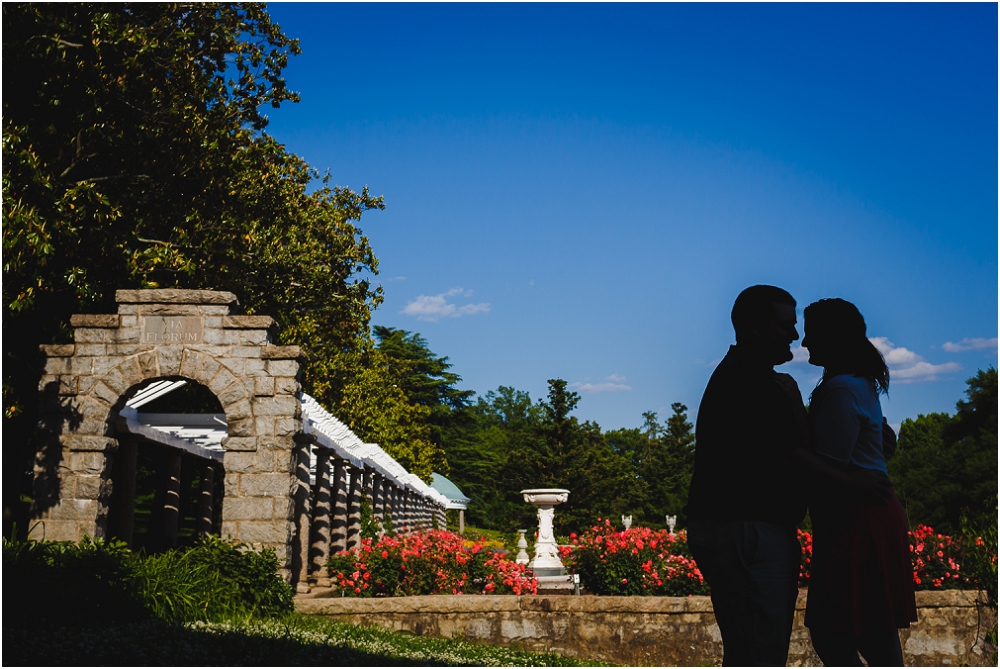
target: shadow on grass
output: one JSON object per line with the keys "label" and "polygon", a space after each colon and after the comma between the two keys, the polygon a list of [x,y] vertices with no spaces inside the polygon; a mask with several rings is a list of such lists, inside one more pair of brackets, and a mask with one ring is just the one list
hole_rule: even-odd
{"label": "shadow on grass", "polygon": [[158,621],[144,621],[131,624],[115,623],[100,627],[14,626],[4,620],[2,665],[9,666],[298,666],[446,666],[450,663],[436,661],[432,658],[408,659],[387,656],[384,652],[370,652],[346,645],[334,645],[319,638],[310,642],[287,626],[283,637],[279,625],[269,625],[266,634],[242,629],[227,630],[218,628],[198,629],[171,625]]}

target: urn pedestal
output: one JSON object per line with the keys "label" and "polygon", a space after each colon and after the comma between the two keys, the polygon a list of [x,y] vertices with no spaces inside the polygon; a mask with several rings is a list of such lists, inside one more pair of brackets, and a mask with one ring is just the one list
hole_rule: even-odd
{"label": "urn pedestal", "polygon": [[555,540],[553,527],[554,507],[568,500],[569,491],[564,489],[529,489],[521,491],[525,501],[537,507],[538,525],[538,537],[535,544],[534,556],[528,565],[538,577],[565,576],[566,572],[559,556],[557,544]]}

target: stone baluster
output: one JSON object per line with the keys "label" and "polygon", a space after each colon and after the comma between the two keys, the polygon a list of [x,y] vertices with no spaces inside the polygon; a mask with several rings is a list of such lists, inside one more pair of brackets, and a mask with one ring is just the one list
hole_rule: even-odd
{"label": "stone baluster", "polygon": [[357,548],[360,544],[360,511],[361,497],[363,493],[363,469],[351,467],[349,473],[348,508],[348,520],[346,536],[346,550]]}
{"label": "stone baluster", "polygon": [[331,509],[331,526],[330,549],[331,553],[347,549],[347,534],[349,522],[349,504],[348,500],[349,492],[348,476],[349,464],[346,460],[338,458],[333,460],[333,469]]}
{"label": "stone baluster", "polygon": [[372,508],[374,520],[380,534],[384,527],[384,520],[383,516],[384,510],[384,476],[378,472],[372,472]]}
{"label": "stone baluster", "polygon": [[179,528],[180,512],[181,466],[182,462],[180,450],[169,449],[166,460],[167,465],[165,473],[165,495],[163,509],[163,534],[164,542],[167,548],[176,547]]}
{"label": "stone baluster", "polygon": [[293,564],[297,563],[297,579],[296,586],[297,592],[303,593],[311,591],[308,584],[309,566],[311,515],[311,502],[310,475],[311,453],[309,444],[296,444],[295,448],[296,474],[296,486],[294,503],[296,512],[296,531],[297,551],[293,558]]}
{"label": "stone baluster", "polygon": [[386,512],[391,520],[392,526],[394,531],[398,531],[397,497],[398,489],[395,484],[391,482],[387,482],[387,505]]}
{"label": "stone baluster", "polygon": [[399,500],[400,514],[399,528],[402,533],[407,534],[410,532],[409,508],[409,498],[410,492],[406,487],[400,490]]}
{"label": "stone baluster", "polygon": [[215,466],[210,462],[205,462],[202,467],[202,473],[199,492],[199,509],[198,530],[199,534],[208,535],[212,533],[213,526]]}
{"label": "stone baluster", "polygon": [[326,575],[326,563],[329,558],[331,549],[332,521],[332,489],[330,452],[326,447],[317,451],[316,474],[312,494],[314,502],[313,517],[311,531],[310,570],[318,585],[328,585],[328,579]]}

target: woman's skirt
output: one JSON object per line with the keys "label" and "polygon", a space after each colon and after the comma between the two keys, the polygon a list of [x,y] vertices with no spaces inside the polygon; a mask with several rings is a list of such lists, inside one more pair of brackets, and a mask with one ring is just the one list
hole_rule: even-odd
{"label": "woman's skirt", "polygon": [[810,581],[808,590],[805,623],[807,627],[831,632],[856,635],[887,632],[906,627],[917,620],[912,566],[910,554],[905,513],[895,495],[886,506],[873,502],[860,502],[842,510],[810,507],[814,531]]}

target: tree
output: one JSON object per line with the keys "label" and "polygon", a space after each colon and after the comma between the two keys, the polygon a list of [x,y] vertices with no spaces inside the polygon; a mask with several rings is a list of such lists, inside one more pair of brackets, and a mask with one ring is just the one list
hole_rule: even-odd
{"label": "tree", "polygon": [[629,498],[643,525],[664,526],[666,515],[677,515],[682,526],[684,522],[683,507],[686,503],[693,468],[694,450],[693,426],[687,419],[687,407],[680,403],[673,403],[671,416],[661,425],[655,412],[643,412],[644,424],[642,428],[617,430],[606,433],[606,437],[613,450],[623,455],[631,464],[631,488]]}
{"label": "tree", "polygon": [[69,318],[72,313],[111,311],[116,289],[169,287],[231,290],[248,313],[272,314],[281,326],[280,341],[304,346],[306,389],[332,408],[366,384],[346,385],[355,370],[371,361],[366,349],[370,312],[382,301],[381,289],[360,276],[364,272],[377,273],[377,261],[367,239],[355,223],[364,211],[385,207],[381,197],[332,186],[328,176],[310,193],[318,174],[267,134],[263,108],[297,100],[281,76],[288,58],[300,50],[269,18],[263,5],[226,3],[210,5],[128,4],[4,4],[3,209],[4,381],[4,487],[5,533],[22,496],[29,490],[37,384],[37,345],[70,338]]}
{"label": "tree", "polygon": [[365,439],[377,442],[411,471],[429,482],[433,471],[450,474],[449,459],[444,446],[446,441],[461,438],[462,428],[471,422],[465,411],[473,392],[460,390],[454,387],[462,378],[449,371],[451,367],[447,357],[437,357],[419,334],[382,326],[374,326],[374,336],[378,345],[366,348],[359,362],[351,371],[351,379],[346,386],[341,405],[352,429]]}
{"label": "tree", "polygon": [[466,411],[472,420],[472,426],[461,439],[450,439],[444,444],[451,471],[451,479],[469,497],[468,522],[473,526],[507,531],[532,526],[531,508],[524,503],[519,491],[524,489],[521,463],[516,455],[521,449],[537,450],[542,413],[539,406],[533,403],[528,393],[501,385],[496,391],[489,391]]}
{"label": "tree", "polygon": [[[599,516],[618,515],[634,505],[628,460],[611,449],[597,424],[589,421],[581,422],[569,413],[575,410],[581,396],[568,390],[563,379],[550,379],[547,399],[538,403],[541,419],[535,428],[536,438],[516,445],[511,457],[514,490],[529,488],[565,488],[571,490],[569,500],[560,506],[556,518],[556,528],[559,533],[581,532]],[[533,517],[533,511],[520,500],[521,510],[518,516],[522,522]]]}
{"label": "tree", "polygon": [[943,413],[919,415],[916,420],[907,419],[901,425],[896,454],[887,464],[898,495],[906,508],[910,524],[925,523],[945,533],[958,533],[961,529],[963,516],[974,524],[984,527],[996,525],[995,506],[997,495],[997,371],[989,367],[968,380],[967,399],[957,402],[957,412],[953,417]]}

